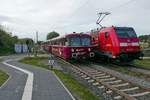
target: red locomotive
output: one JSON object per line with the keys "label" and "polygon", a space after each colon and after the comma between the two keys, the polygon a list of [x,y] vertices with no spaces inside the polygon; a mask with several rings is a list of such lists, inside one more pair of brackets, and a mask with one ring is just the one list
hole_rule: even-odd
{"label": "red locomotive", "polygon": [[93,49],[91,41],[91,36],[87,34],[71,33],[72,34],[68,34],[64,36],[53,38],[55,39],[51,39],[45,42],[43,46],[47,51],[66,60],[73,59],[87,58],[94,57],[94,53],[92,49]]}
{"label": "red locomotive", "polygon": [[118,59],[120,61],[133,61],[134,59],[138,59],[143,56],[142,51],[141,53],[139,42],[139,38],[137,38],[136,34],[133,28],[131,27],[117,27],[111,26],[113,27],[104,27],[99,30],[93,31],[91,31],[92,41],[93,44],[96,45],[95,52],[96,57],[98,55],[99,55],[107,57],[109,59]]}

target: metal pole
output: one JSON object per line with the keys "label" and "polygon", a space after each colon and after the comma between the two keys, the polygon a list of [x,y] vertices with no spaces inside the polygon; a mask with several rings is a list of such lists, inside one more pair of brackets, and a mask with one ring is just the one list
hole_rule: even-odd
{"label": "metal pole", "polygon": [[35,57],[37,57],[38,47],[38,30],[36,33],[36,38],[35,51]]}
{"label": "metal pole", "polygon": [[36,43],[38,43],[38,30],[36,33]]}

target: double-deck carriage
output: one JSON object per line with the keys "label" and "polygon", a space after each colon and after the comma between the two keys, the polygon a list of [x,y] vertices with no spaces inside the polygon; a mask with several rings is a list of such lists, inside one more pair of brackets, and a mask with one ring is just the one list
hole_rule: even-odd
{"label": "double-deck carriage", "polygon": [[84,59],[94,57],[93,46],[92,48],[91,41],[91,36],[87,34],[71,33],[72,34],[68,34],[64,36],[59,37],[49,40],[48,41],[48,45],[47,45],[49,49],[49,52],[66,60],[75,59]]}

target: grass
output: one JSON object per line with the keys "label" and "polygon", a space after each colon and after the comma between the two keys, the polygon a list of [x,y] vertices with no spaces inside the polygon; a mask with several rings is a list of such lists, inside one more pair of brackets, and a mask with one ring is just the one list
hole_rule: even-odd
{"label": "grass", "polygon": [[[99,100],[99,98],[93,94],[88,90],[86,86],[83,85],[76,80],[70,75],[66,73],[63,73],[65,72],[58,70],[54,69],[51,71],[54,71],[57,76],[61,79],[64,84],[74,95],[75,96],[81,100]],[[36,57],[38,58],[33,57],[33,58],[28,57],[23,59],[20,61],[20,62],[28,64],[34,65],[38,67],[43,67],[41,68],[49,69],[48,65],[44,65],[46,64],[42,62],[42,60],[46,60],[48,58],[40,57]]]}
{"label": "grass", "polygon": [[[150,81],[150,76],[141,72],[141,73],[136,71],[136,70],[133,69],[129,67],[124,66],[120,66],[114,65],[112,67],[108,67],[110,68],[119,72],[120,72],[133,76],[144,79],[148,81]],[[138,66],[140,69],[140,67],[143,68],[150,69],[150,59],[148,60],[149,59],[146,59],[142,60],[135,60],[133,63],[133,64]]]}
{"label": "grass", "polygon": [[43,67],[41,68],[49,69],[48,65],[46,65],[46,64],[42,62],[42,60],[46,60],[48,58],[44,57],[27,57],[21,60],[20,61],[20,62],[28,64],[34,65],[38,67]]}
{"label": "grass", "polygon": [[150,59],[145,59],[141,60],[135,60],[134,63],[135,64],[139,65],[141,67],[150,69]]}
{"label": "grass", "polygon": [[9,75],[4,72],[0,70],[0,86],[2,86],[2,85],[9,77]]}
{"label": "grass", "polygon": [[87,89],[88,88],[78,82],[77,80],[73,79],[70,75],[66,74],[61,71],[56,70],[54,71],[56,74],[63,82],[69,89],[70,90],[74,93],[76,93],[79,97],[81,100],[98,100],[98,97],[95,96]]}

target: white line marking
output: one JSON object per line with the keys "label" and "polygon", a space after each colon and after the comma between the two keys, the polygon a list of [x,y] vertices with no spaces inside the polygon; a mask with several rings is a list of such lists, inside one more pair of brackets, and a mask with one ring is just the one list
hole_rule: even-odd
{"label": "white line marking", "polygon": [[23,72],[27,74],[28,74],[27,80],[26,83],[24,90],[23,95],[21,100],[32,100],[32,96],[33,82],[34,77],[33,73],[27,70],[14,66],[10,64],[8,64],[9,61],[13,61],[12,60],[9,60],[5,61],[2,63],[8,66]]}
{"label": "white line marking", "polygon": [[62,82],[54,72],[52,73],[54,74],[56,78],[64,88],[65,89],[72,99],[72,100],[76,100],[70,92]]}

